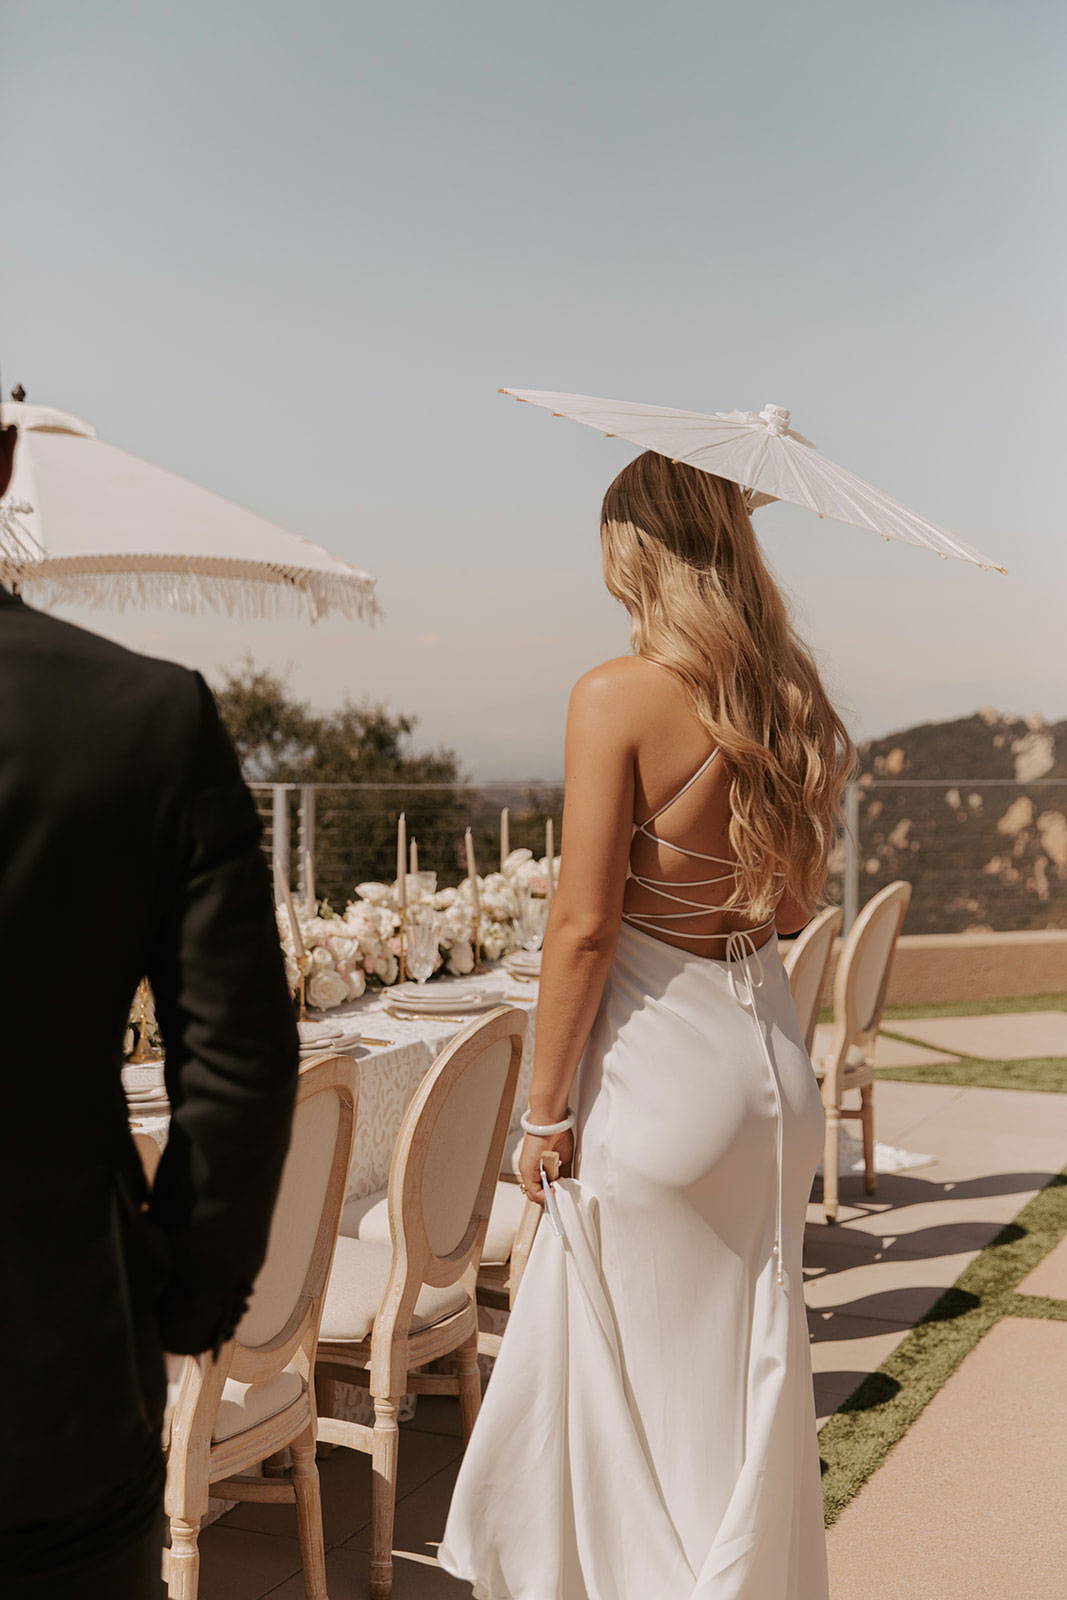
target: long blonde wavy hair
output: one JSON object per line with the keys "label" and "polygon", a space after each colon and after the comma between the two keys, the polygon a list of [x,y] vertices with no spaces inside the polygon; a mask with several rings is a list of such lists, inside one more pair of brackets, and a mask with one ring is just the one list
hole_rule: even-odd
{"label": "long blonde wavy hair", "polygon": [[728,901],[764,918],[774,911],[776,885],[782,882],[803,905],[813,908],[820,899],[845,787],[855,762],[855,747],[824,689],[812,654],[792,629],[785,602],[761,554],[741,486],[649,450],[626,466],[606,491],[601,522],[604,574],[609,591],[630,612],[634,651],[676,674],[686,689],[693,711],[718,747],[730,774],[730,847],[737,861],[736,882]]}

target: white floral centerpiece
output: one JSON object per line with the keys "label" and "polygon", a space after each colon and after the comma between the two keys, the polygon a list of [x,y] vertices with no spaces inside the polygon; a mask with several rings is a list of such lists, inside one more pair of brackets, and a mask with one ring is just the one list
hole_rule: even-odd
{"label": "white floral centerpiece", "polygon": [[[365,882],[356,886],[355,897],[341,915],[324,906],[325,914],[300,919],[300,929],[309,961],[305,993],[308,1006],[324,1012],[360,997],[369,985],[392,986],[399,977],[400,919],[395,883]],[[526,890],[537,896],[548,893],[548,859],[537,860],[527,848],[511,851],[501,871],[478,877],[481,948],[486,960],[496,961],[521,946],[516,925],[519,892]],[[436,889],[436,873],[420,871],[406,876],[407,907],[425,906],[440,913],[439,954],[435,971],[459,976],[472,972],[475,963],[473,914],[469,878],[453,888]],[[296,993],[300,976],[288,915],[279,908],[278,925],[291,990]]]}

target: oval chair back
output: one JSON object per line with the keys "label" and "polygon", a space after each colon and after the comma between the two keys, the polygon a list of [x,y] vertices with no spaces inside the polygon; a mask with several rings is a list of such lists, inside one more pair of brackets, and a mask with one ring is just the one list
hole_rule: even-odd
{"label": "oval chair back", "polygon": [[845,940],[835,976],[833,1036],[827,1058],[827,1067],[844,1065],[849,1052],[857,1048],[866,1050],[872,1045],[882,1018],[894,952],[912,893],[910,883],[899,880],[886,886],[865,904]]}
{"label": "oval chair back", "polygon": [[785,958],[784,964],[807,1051],[811,1053],[822,991],[835,940],[839,931],[843,914],[839,906],[828,906],[808,924],[793,942]]}
{"label": "oval chair back", "polygon": [[393,1263],[374,1328],[370,1382],[375,1393],[402,1393],[405,1374],[403,1343],[421,1286],[449,1286],[467,1274],[473,1302],[477,1272],[514,1103],[528,1018],[515,1008],[503,1006],[470,1024],[439,1054],[409,1106],[394,1149],[387,1191]]}
{"label": "oval chair back", "polygon": [[[326,1586],[320,1501],[315,1458],[314,1358],[322,1307],[339,1227],[355,1126],[359,1066],[350,1056],[317,1057],[300,1069],[290,1140],[271,1223],[265,1258],[235,1335],[212,1357],[185,1358],[170,1420],[166,1505],[172,1541],[163,1561],[169,1594],[176,1600],[196,1600],[199,1573],[198,1532],[213,1483],[227,1499],[295,1500],[307,1596],[325,1600]],[[283,1479],[250,1481],[239,1475],[289,1446],[293,1468]],[[239,1426],[232,1417],[219,1429],[223,1403],[237,1409]],[[292,1368],[282,1397],[270,1382]],[[265,1409],[251,1399],[256,1394],[269,1397]]]}

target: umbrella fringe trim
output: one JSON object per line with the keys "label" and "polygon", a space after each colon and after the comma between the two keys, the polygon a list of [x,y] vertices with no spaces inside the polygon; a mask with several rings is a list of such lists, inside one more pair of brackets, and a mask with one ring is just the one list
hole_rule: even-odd
{"label": "umbrella fringe trim", "polygon": [[306,570],[278,568],[276,579],[180,570],[107,572],[78,570],[75,563],[48,563],[48,570],[4,560],[0,551],[0,581],[14,587],[44,609],[57,604],[85,605],[93,609],[123,610],[128,607],[160,607],[194,614],[215,613],[243,620],[310,615],[313,621],[334,613],[351,620],[374,621],[382,615],[375,593],[375,581],[372,577],[329,575]]}

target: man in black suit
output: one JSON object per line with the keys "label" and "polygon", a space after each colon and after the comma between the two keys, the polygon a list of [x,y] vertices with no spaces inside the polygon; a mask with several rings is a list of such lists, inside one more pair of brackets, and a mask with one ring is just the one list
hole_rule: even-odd
{"label": "man in black suit", "polygon": [[[262,1260],[290,1127],[298,1059],[297,1040],[255,810],[209,691],[197,673],[137,655],[30,608],[0,587],[0,1349],[0,1592],[9,1600],[154,1600],[161,1592],[163,1353],[192,1354],[216,1349],[233,1333]],[[130,1001],[143,974],[150,979],[164,1042],[172,1116],[166,1149],[150,1194],[129,1131],[119,1069]],[[10,481],[15,429],[0,431],[0,494]]]}

